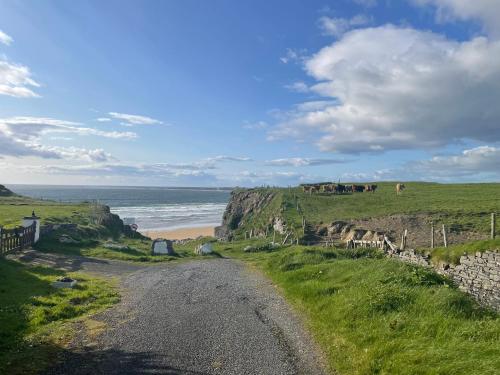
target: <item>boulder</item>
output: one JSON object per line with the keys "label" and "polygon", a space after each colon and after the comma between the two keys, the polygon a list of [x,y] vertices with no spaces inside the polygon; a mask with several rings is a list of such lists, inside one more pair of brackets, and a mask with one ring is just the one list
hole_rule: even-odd
{"label": "boulder", "polygon": [[212,243],[206,243],[198,245],[195,250],[195,254],[203,255],[213,253],[213,248]]}
{"label": "boulder", "polygon": [[160,238],[156,239],[152,242],[151,250],[153,255],[161,254],[166,255],[171,255],[175,254],[173,246],[172,241],[166,239]]}

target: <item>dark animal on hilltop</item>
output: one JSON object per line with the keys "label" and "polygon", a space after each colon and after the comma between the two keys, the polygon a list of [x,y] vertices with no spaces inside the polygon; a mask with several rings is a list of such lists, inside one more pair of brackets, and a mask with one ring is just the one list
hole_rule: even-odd
{"label": "dark animal on hilltop", "polygon": [[397,195],[400,195],[405,188],[406,188],[404,184],[398,183],[396,186],[396,191]]}
{"label": "dark animal on hilltop", "polygon": [[336,192],[339,194],[341,194],[345,192],[345,185],[338,184],[336,187]]}
{"label": "dark animal on hilltop", "polygon": [[352,193],[353,191],[352,185],[346,185],[345,188],[345,192],[348,193]]}
{"label": "dark animal on hilltop", "polygon": [[363,192],[364,190],[364,186],[362,185],[352,185],[352,191],[355,192]]}
{"label": "dark animal on hilltop", "polygon": [[377,185],[365,185],[365,187],[364,191],[369,192],[375,192],[376,188],[377,190]]}

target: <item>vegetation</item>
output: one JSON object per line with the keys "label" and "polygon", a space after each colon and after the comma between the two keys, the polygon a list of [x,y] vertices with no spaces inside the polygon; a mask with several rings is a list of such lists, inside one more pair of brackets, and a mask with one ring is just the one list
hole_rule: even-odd
{"label": "vegetation", "polygon": [[194,251],[195,247],[203,242],[214,241],[214,238],[208,238],[190,241],[184,244],[174,244],[175,255],[153,255],[151,252],[152,241],[148,238],[143,237],[133,238],[122,237],[108,240],[90,237],[85,235],[81,236],[77,236],[73,233],[70,238],[76,241],[75,243],[63,243],[59,242],[60,230],[54,235],[45,236],[36,245],[36,249],[45,252],[52,252],[65,254],[78,255],[109,259],[137,262],[166,262],[183,259],[195,256]]}
{"label": "vegetation", "polygon": [[[273,191],[276,197],[262,212],[246,221],[253,227],[263,227],[269,223],[271,217],[282,216],[293,230],[300,233],[302,226],[302,216],[309,223],[315,225],[339,220],[360,219],[366,219],[376,217],[382,217],[395,214],[425,214],[432,220],[448,225],[451,230],[467,230],[485,233],[489,232],[490,212],[500,212],[500,184],[496,183],[474,184],[444,184],[417,182],[405,182],[406,190],[398,197],[395,192],[395,183],[391,182],[377,183],[378,187],[375,193],[364,193],[342,194],[337,195],[318,193],[310,195],[303,192],[300,188],[278,189],[259,189],[263,191]],[[250,229],[243,226],[240,233]]]}
{"label": "vegetation", "polygon": [[24,216],[31,216],[33,210],[41,219],[42,224],[51,223],[75,223],[83,225],[89,225],[92,206],[87,203],[76,204],[60,203],[52,201],[42,201],[20,196],[0,196],[0,226],[4,226],[8,227],[13,226],[20,225],[21,221]]}
{"label": "vegetation", "polygon": [[500,367],[500,317],[495,313],[479,307],[471,298],[454,287],[445,279],[429,270],[382,257],[378,252],[369,249],[345,250],[294,246],[279,250],[246,254],[241,249],[250,244],[256,246],[263,241],[242,241],[237,243],[219,245],[223,254],[243,259],[264,270],[304,316],[307,324],[324,350],[331,368],[343,374],[494,374]]}
{"label": "vegetation", "polygon": [[[119,298],[112,283],[100,279],[92,278],[80,273],[70,273],[46,267],[29,267],[0,257],[0,373],[11,374],[37,373],[50,363],[56,353],[64,348],[65,344],[71,336],[71,323],[88,316],[117,302]],[[61,276],[68,276],[77,280],[77,285],[71,289],[56,289],[50,284]]]}
{"label": "vegetation", "polygon": [[429,254],[433,263],[445,262],[447,263],[458,264],[461,256],[464,255],[475,254],[476,252],[493,251],[500,251],[500,238],[492,240],[475,241],[462,244],[452,245],[446,248],[444,247],[440,247],[432,249],[421,249],[420,252]]}

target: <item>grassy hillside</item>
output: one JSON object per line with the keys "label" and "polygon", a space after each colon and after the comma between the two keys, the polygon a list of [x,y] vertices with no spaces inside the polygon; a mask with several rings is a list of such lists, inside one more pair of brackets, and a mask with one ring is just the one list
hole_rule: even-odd
{"label": "grassy hillside", "polygon": [[308,223],[315,225],[339,220],[364,219],[387,216],[394,214],[427,214],[431,220],[461,229],[485,233],[489,232],[490,218],[490,212],[500,212],[500,183],[478,184],[446,184],[411,182],[405,183],[407,189],[398,197],[395,192],[395,183],[384,182],[377,183],[378,187],[375,193],[361,193],[333,195],[319,193],[311,195],[302,192],[300,188],[271,189],[275,192],[275,197],[272,203],[252,220],[251,226],[261,226],[269,223],[269,219],[274,216],[283,216],[289,225],[299,233],[303,216]]}
{"label": "grassy hillside", "polygon": [[92,208],[91,205],[85,203],[79,204],[68,204],[51,201],[42,201],[20,196],[9,196],[11,197],[0,196],[0,225],[8,227],[11,226],[21,225],[21,221],[24,216],[31,216],[33,210],[41,219],[41,223],[53,223],[70,222],[85,225],[89,224],[89,219]]}
{"label": "grassy hillside", "polygon": [[295,246],[279,249],[271,252],[243,253],[242,248],[249,244],[258,245],[263,239],[218,245],[223,254],[242,259],[265,271],[299,311],[325,353],[330,367],[343,375],[377,374],[496,374],[500,365],[500,318],[498,314],[481,308],[469,297],[432,271],[386,258],[370,249],[345,250]]}

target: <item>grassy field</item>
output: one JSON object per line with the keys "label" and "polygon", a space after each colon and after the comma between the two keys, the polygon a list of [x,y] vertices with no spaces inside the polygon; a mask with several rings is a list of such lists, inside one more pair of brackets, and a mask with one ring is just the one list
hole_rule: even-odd
{"label": "grassy field", "polygon": [[307,222],[313,224],[329,223],[337,220],[364,219],[387,216],[394,214],[427,214],[430,220],[463,229],[485,233],[489,232],[490,218],[491,211],[500,213],[500,183],[476,184],[445,184],[414,182],[405,182],[407,189],[398,197],[395,192],[395,183],[383,182],[377,183],[378,187],[375,193],[361,193],[333,195],[319,193],[311,195],[302,192],[301,188],[279,189],[262,189],[262,191],[273,191],[275,195],[274,201],[259,214],[249,219],[251,226],[257,227],[266,225],[272,217],[283,216],[289,225],[299,231],[302,225],[303,215]]}
{"label": "grassy field", "polygon": [[85,203],[79,204],[69,204],[47,201],[36,200],[24,197],[15,196],[13,197],[0,197],[0,225],[8,227],[20,225],[24,216],[31,216],[33,210],[41,219],[42,224],[49,223],[76,223],[88,226],[91,209],[91,205]]}
{"label": "grassy field", "polygon": [[500,317],[495,313],[481,308],[468,296],[458,290],[441,277],[431,271],[388,259],[370,249],[361,249],[353,251],[296,246],[270,252],[246,253],[241,251],[245,245],[264,243],[263,241],[243,241],[235,244],[219,244],[222,254],[242,259],[265,271],[302,315],[306,323],[325,352],[330,367],[345,375],[360,374],[496,374],[500,366]]}
{"label": "grassy field", "polygon": [[[56,353],[64,349],[65,344],[72,335],[71,323],[78,319],[82,319],[117,302],[119,298],[112,282],[90,277],[84,274],[74,273],[67,274],[61,271],[46,267],[30,267],[0,257],[0,374],[24,374],[37,373],[53,360]],[[77,286],[71,289],[57,289],[51,286],[51,282],[61,276],[69,276],[79,281]]]}

